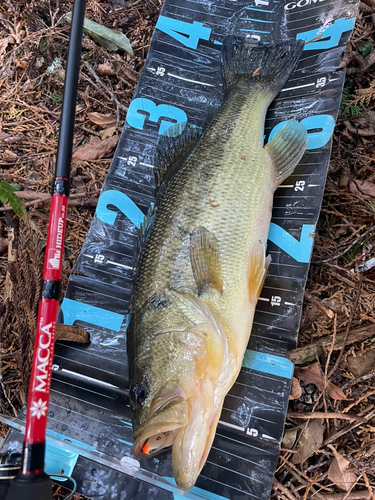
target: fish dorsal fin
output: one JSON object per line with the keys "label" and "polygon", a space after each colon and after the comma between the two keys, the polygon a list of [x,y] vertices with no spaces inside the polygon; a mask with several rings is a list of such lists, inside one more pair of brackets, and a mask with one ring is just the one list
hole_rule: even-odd
{"label": "fish dorsal fin", "polygon": [[249,267],[248,286],[249,298],[250,302],[257,302],[259,296],[268,270],[269,265],[271,261],[271,256],[265,256],[265,247],[264,243],[258,242],[251,246],[249,254]]}
{"label": "fish dorsal fin", "polygon": [[199,227],[191,234],[190,241],[190,256],[193,273],[198,289],[198,295],[200,295],[212,287],[222,293],[223,285],[221,263],[219,245],[216,236],[204,227]]}
{"label": "fish dorsal fin", "polygon": [[200,140],[204,132],[204,128],[186,128],[183,133],[179,132],[182,135],[177,135],[176,126],[173,126],[168,129],[168,134],[160,139],[155,157],[155,167],[156,165],[155,175],[157,187],[159,191],[161,190],[165,191],[170,182],[186,161]]}
{"label": "fish dorsal fin", "polygon": [[292,173],[304,154],[308,137],[307,130],[302,124],[295,120],[290,120],[282,127],[266,145],[265,148],[268,152],[275,166],[276,174],[276,180],[279,184],[286,179]]}

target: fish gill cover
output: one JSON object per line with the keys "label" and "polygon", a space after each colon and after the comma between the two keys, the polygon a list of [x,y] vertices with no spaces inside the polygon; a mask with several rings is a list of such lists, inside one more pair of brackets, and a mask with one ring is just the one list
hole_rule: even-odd
{"label": "fish gill cover", "polygon": [[[251,337],[239,377],[226,398],[211,452],[190,498],[268,499],[282,435],[293,368],[285,355],[296,343],[304,289],[330,154],[331,138],[340,100],[344,74],[335,71],[340,61],[340,55],[354,25],[358,2],[326,0],[277,1],[273,0],[220,1],[166,0],[155,30],[146,63],[127,115],[125,126],[99,200],[95,218],[74,269],[85,273],[71,276],[59,319],[67,324],[79,324],[88,330],[92,341],[89,347],[80,348],[57,344],[55,352],[56,375],[50,401],[50,429],[118,459],[131,455],[132,440],[131,415],[126,397],[128,385],[128,367],[126,353],[126,332],[134,271],[134,253],[138,247],[139,229],[156,195],[154,170],[157,145],[170,126],[178,124],[177,130],[204,127],[216,113],[223,100],[223,88],[220,78],[220,47],[226,35],[247,34],[250,42],[267,44],[290,39],[304,40],[306,44],[298,65],[285,87],[269,108],[265,125],[265,141],[269,141],[288,119],[297,118],[309,132],[307,152],[293,174],[280,186],[275,195],[267,252],[273,257],[257,306]],[[142,462],[135,479],[124,476],[120,479],[129,498],[174,498],[167,481],[161,479],[173,476],[168,453]],[[81,490],[86,496],[94,493],[93,488],[83,481]],[[104,479],[109,485],[114,475],[107,471]],[[73,379],[74,387],[67,381]]]}

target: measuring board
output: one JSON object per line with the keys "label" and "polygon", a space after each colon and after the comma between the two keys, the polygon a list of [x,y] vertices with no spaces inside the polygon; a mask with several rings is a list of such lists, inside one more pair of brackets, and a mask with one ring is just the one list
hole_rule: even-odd
{"label": "measuring board", "polygon": [[[54,371],[48,423],[50,435],[68,439],[77,452],[77,462],[70,468],[82,493],[99,499],[119,498],[167,500],[185,498],[265,500],[269,498],[287,409],[293,366],[286,358],[287,351],[295,347],[315,228],[319,213],[331,149],[331,138],[340,101],[344,73],[335,71],[354,24],[358,5],[358,0],[165,0],[152,40],[146,63],[128,112],[124,129],[98,203],[95,217],[75,266],[82,274],[71,276],[58,321],[82,326],[90,332],[91,345],[80,346],[58,343],[55,350]],[[273,257],[256,310],[251,337],[239,377],[226,398],[212,449],[195,487],[188,493],[177,490],[173,481],[169,452],[139,463],[131,459],[132,434],[130,409],[127,401],[128,369],[126,350],[126,331],[134,271],[133,265],[140,227],[155,198],[154,161],[157,145],[164,132],[173,124],[180,124],[179,130],[202,126],[214,116],[223,99],[220,64],[220,46],[225,35],[247,34],[250,41],[266,43],[290,39],[308,40],[298,65],[285,87],[268,111],[265,128],[266,142],[290,118],[302,121],[309,133],[307,152],[293,174],[276,190],[267,251]]]}

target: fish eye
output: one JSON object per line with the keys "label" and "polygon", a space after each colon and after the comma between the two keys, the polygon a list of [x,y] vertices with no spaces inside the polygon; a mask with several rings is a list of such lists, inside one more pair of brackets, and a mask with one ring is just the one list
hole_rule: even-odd
{"label": "fish eye", "polygon": [[143,381],[134,384],[131,390],[131,395],[134,402],[137,403],[143,404],[146,399],[148,395],[148,389],[146,383]]}

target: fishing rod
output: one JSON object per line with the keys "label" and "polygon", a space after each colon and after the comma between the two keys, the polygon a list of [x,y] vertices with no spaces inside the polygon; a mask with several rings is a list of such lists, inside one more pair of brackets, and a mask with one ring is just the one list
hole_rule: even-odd
{"label": "fishing rod", "polygon": [[53,182],[49,222],[36,333],[32,369],[29,392],[21,468],[16,477],[11,480],[6,500],[17,500],[24,498],[31,500],[52,500],[52,481],[44,471],[46,432],[56,326],[59,301],[61,293],[61,279],[68,201],[70,186],[70,171],[72,152],[80,61],[81,57],[83,26],[86,0],[74,0],[64,89],[55,173],[55,177]]}

